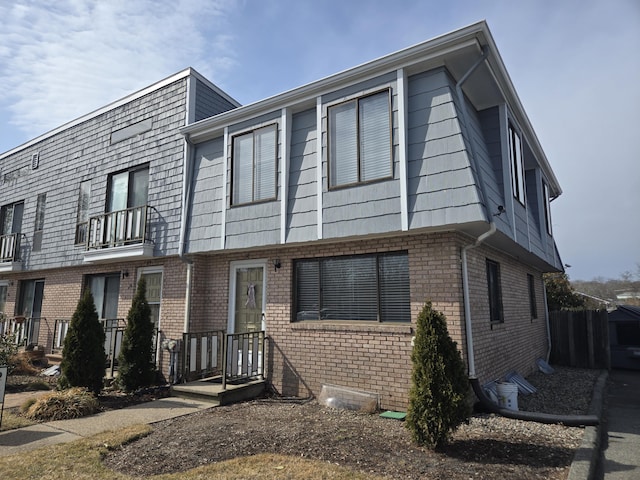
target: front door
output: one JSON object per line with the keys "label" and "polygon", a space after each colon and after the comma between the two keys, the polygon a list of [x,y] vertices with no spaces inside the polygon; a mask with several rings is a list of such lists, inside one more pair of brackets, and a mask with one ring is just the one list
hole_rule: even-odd
{"label": "front door", "polygon": [[266,262],[253,261],[251,262],[232,262],[230,272],[230,303],[228,329],[228,333],[241,333],[265,330],[265,322],[264,313],[266,305]]}

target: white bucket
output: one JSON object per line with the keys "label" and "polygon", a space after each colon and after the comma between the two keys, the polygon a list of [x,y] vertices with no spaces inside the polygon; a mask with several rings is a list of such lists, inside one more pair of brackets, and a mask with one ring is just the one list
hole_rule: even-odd
{"label": "white bucket", "polygon": [[500,407],[512,410],[518,410],[518,388],[517,384],[512,383],[508,382],[499,382],[496,387],[497,389],[498,403]]}

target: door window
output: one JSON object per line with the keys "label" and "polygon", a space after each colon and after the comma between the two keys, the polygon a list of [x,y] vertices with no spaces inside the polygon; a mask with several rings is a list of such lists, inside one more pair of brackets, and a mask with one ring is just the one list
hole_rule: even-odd
{"label": "door window", "polygon": [[232,333],[239,333],[264,330],[263,319],[265,283],[264,266],[252,266],[237,266],[232,269],[233,280],[234,284],[233,293],[235,297],[233,300],[233,324],[229,326]]}
{"label": "door window", "polygon": [[89,277],[88,286],[94,299],[96,310],[100,319],[116,319],[118,310],[119,287],[120,277],[118,273],[105,275],[97,275]]}
{"label": "door window", "polygon": [[120,211],[125,209],[144,205],[147,203],[148,191],[148,166],[134,170],[117,173],[110,176],[109,187],[108,212]]}

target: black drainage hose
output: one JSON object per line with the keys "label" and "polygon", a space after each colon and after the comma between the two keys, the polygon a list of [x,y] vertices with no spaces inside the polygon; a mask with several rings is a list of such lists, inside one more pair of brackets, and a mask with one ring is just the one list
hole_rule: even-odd
{"label": "black drainage hose", "polygon": [[594,415],[559,415],[531,412],[518,411],[502,408],[487,397],[477,378],[471,378],[469,380],[476,396],[483,408],[489,412],[509,418],[526,421],[530,421],[547,424],[560,424],[571,427],[582,426],[594,426],[599,424],[599,418]]}

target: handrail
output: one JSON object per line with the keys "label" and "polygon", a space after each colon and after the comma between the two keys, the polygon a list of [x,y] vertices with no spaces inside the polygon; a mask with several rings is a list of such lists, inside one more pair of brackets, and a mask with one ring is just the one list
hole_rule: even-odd
{"label": "handrail", "polygon": [[228,381],[247,380],[258,377],[264,379],[265,345],[265,330],[259,331],[227,334],[224,346],[224,358],[226,359],[223,365],[222,386],[224,390]]}
{"label": "handrail", "polygon": [[224,330],[209,330],[207,331],[183,333],[182,346],[182,381],[187,381],[196,376],[200,378],[204,378],[208,376],[213,376],[215,371],[221,371],[221,367],[224,363]]}
{"label": "handrail", "polygon": [[0,262],[12,262],[20,260],[20,245],[21,233],[12,233],[0,236]]}
{"label": "handrail", "polygon": [[144,205],[106,213],[91,217],[88,223],[88,231],[86,247],[87,250],[106,248],[138,243],[142,243],[150,241],[148,224],[150,207],[147,205]]}

